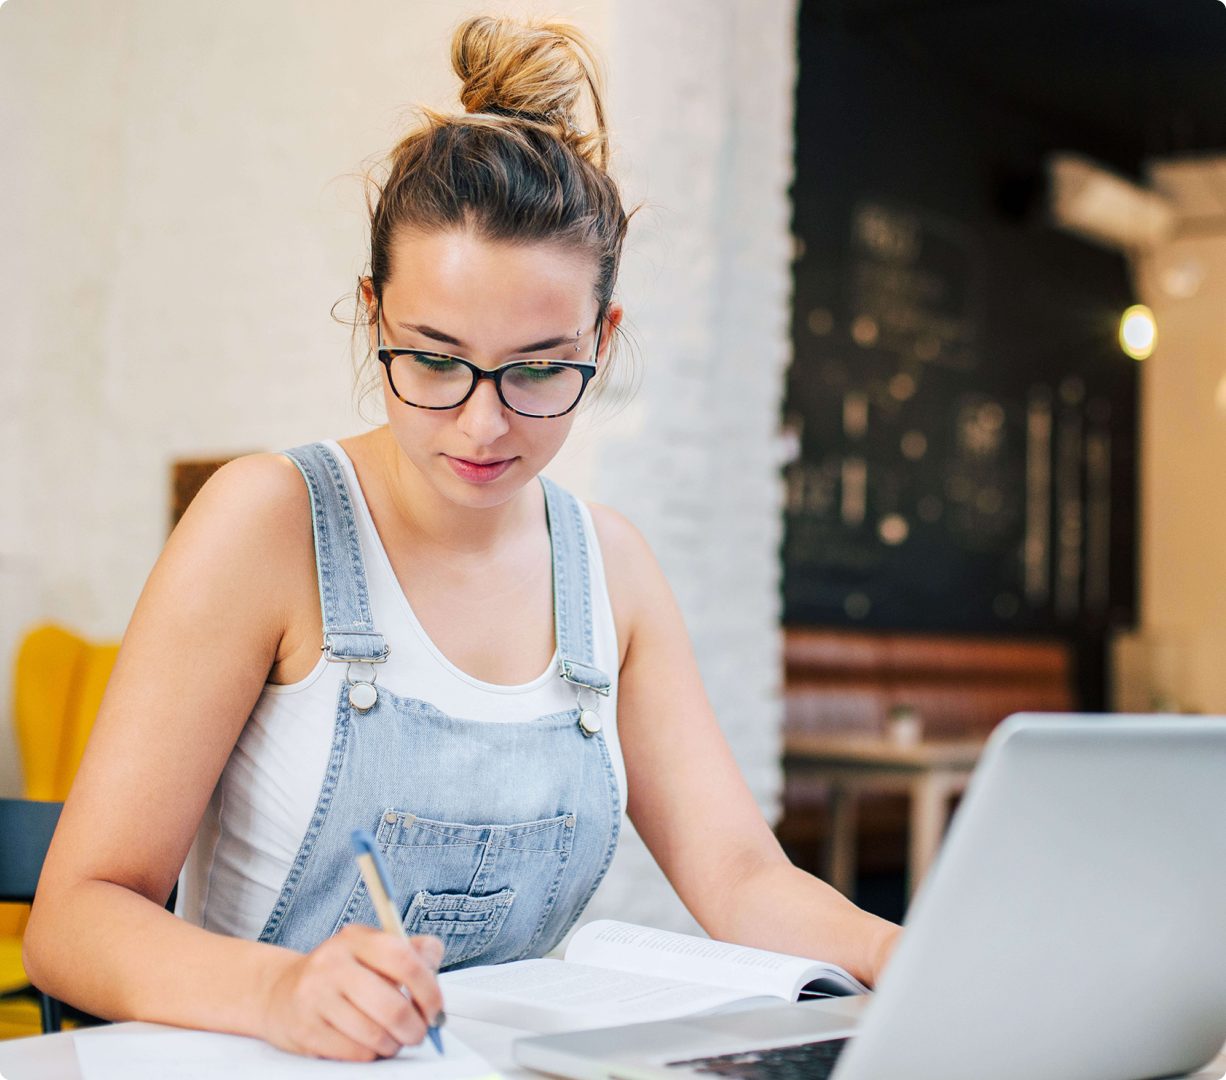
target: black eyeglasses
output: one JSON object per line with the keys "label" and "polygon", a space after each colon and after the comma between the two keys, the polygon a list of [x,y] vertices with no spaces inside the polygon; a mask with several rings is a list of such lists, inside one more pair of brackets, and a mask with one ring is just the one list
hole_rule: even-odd
{"label": "black eyeglasses", "polygon": [[381,342],[382,310],[378,304],[377,356],[386,369],[391,390],[401,402],[418,408],[440,410],[457,408],[470,398],[481,379],[492,379],[502,405],[519,415],[534,418],[551,418],[565,415],[575,408],[596,371],[603,319],[598,319],[595,347],[590,362],[549,359],[533,359],[514,361],[492,369],[484,369],[463,358],[431,351],[387,346]]}

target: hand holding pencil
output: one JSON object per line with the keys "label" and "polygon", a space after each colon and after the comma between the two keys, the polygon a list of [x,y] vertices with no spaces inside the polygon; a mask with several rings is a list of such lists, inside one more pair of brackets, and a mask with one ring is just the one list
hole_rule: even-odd
{"label": "hand holding pencil", "polygon": [[[262,994],[263,1006],[259,1026],[263,1038],[282,1049],[310,1056],[357,1061],[394,1056],[404,1045],[417,1045],[442,1022],[442,1000],[436,974],[443,958],[442,941],[429,935],[406,939],[398,913],[389,931],[352,923],[305,955],[275,946],[267,946],[271,973]],[[441,1053],[441,1038],[430,1038]]]}

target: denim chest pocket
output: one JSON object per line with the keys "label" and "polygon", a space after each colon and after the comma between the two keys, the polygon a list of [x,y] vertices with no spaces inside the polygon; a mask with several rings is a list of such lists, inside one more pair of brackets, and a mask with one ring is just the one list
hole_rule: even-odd
{"label": "denim chest pocket", "polygon": [[[375,835],[393,881],[391,885],[408,934],[432,934],[445,943],[444,969],[468,963],[500,963],[530,954],[553,908],[572,848],[576,822],[575,814],[566,812],[529,822],[479,825],[430,819],[393,806],[381,814]],[[377,917],[359,875],[333,931],[353,921],[377,926]]]}

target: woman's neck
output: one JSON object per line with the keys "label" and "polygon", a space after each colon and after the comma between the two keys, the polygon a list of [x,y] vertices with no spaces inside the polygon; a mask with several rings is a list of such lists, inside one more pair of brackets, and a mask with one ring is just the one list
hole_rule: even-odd
{"label": "woman's neck", "polygon": [[369,478],[383,487],[388,507],[395,516],[397,524],[420,545],[456,556],[487,556],[490,552],[504,547],[506,539],[526,526],[539,508],[527,490],[522,490],[499,506],[476,508],[461,506],[447,499],[427,481],[402,451],[387,427],[382,427],[361,438],[369,439],[367,464],[376,474]]}

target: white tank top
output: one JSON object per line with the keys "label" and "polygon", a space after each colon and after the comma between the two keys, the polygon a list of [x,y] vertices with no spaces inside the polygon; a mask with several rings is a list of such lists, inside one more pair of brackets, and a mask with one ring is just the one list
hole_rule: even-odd
{"label": "white tank top", "polygon": [[[290,685],[266,684],[229,758],[206,808],[180,878],[176,914],[205,929],[249,939],[258,939],[306,833],[320,793],[332,741],[337,699],[346,665],[328,663],[322,657],[305,679]],[[396,579],[348,457],[334,440],[325,443],[341,464],[354,503],[375,628],[385,636],[390,652],[378,678],[392,689],[429,702],[451,715],[492,722],[519,721],[575,708],[575,689],[557,675],[556,653],[540,676],[515,687],[483,682],[461,671],[443,656],[419,622]],[[597,536],[587,507],[580,503],[589,554],[595,665],[612,676],[611,694],[601,705],[602,729],[618,781],[623,817],[627,794],[625,770],[616,725],[618,644]]]}

